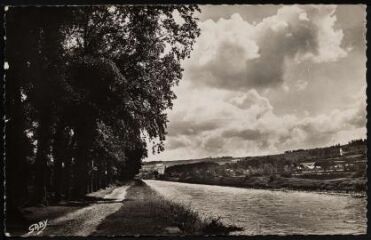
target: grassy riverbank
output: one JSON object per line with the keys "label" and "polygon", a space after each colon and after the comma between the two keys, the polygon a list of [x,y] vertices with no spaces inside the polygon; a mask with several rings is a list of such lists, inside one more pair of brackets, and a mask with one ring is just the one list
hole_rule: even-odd
{"label": "grassy riverbank", "polygon": [[280,176],[259,176],[257,177],[197,177],[175,178],[165,177],[163,180],[191,183],[214,185],[228,186],[252,188],[263,189],[284,189],[291,190],[314,191],[329,191],[334,192],[355,193],[363,193],[366,191],[367,179],[362,177],[356,178],[345,178],[323,179],[319,179],[297,178],[293,177],[289,178],[285,178]]}
{"label": "grassy riverbank", "polygon": [[98,236],[125,236],[142,235],[159,236],[196,235],[225,235],[232,231],[242,229],[232,226],[225,226],[219,220],[203,218],[197,213],[186,207],[165,199],[143,182],[139,180],[128,189],[126,200],[121,209],[106,218],[98,227],[93,235]]}

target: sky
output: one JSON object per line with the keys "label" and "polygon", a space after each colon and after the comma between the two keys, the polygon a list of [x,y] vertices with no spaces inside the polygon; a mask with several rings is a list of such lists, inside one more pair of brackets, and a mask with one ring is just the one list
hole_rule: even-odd
{"label": "sky", "polygon": [[240,157],[281,153],[288,150],[326,146],[346,143],[351,139],[366,138],[366,79],[365,6],[357,5],[201,5],[200,22],[201,36],[197,39],[190,58],[181,63],[184,69],[183,78],[174,90],[177,96],[173,109],[168,111],[168,132],[165,143],[165,151],[154,156],[151,152],[145,161],[191,159],[207,157],[229,156]]}

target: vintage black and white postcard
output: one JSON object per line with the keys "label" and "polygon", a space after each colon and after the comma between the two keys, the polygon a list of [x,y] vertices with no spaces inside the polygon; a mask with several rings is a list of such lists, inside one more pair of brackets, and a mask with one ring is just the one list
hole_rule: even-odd
{"label": "vintage black and white postcard", "polygon": [[37,236],[115,236],[338,235],[363,235],[367,233],[367,217],[366,38],[366,5],[359,4],[337,5],[314,4],[310,5],[220,5],[184,4],[172,5],[121,5],[45,6],[4,6],[5,46],[4,74],[5,100],[4,211],[6,236],[32,237]]}

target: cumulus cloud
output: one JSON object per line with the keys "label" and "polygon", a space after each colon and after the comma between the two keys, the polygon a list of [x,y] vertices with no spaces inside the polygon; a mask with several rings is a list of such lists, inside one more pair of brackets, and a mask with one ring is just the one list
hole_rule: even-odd
{"label": "cumulus cloud", "polygon": [[354,132],[352,138],[362,137],[365,137],[366,123],[366,107],[364,101],[358,101],[348,108],[340,110],[339,109],[335,109],[326,114],[321,114],[313,116],[309,116],[301,118],[294,115],[287,114],[282,116],[278,116],[272,113],[267,115],[268,117],[262,121],[257,123],[257,127],[263,134],[266,133],[266,137],[271,139],[272,149],[291,149],[297,147],[315,147],[328,144],[333,144],[350,140],[351,138],[338,138],[344,132]]}
{"label": "cumulus cloud", "polygon": [[203,141],[201,146],[204,150],[204,151],[208,153],[212,153],[216,155],[220,155],[224,153],[225,151],[225,140],[218,136],[213,136],[208,138],[204,141]]}
{"label": "cumulus cloud", "polygon": [[[209,20],[201,23],[201,35],[197,42],[190,61],[186,63],[189,77],[197,83],[219,88],[242,90],[253,88],[265,88],[281,85],[284,81],[284,75],[287,64],[293,64],[305,61],[310,61],[314,63],[332,62],[347,56],[347,51],[340,46],[344,35],[341,29],[335,29],[336,17],[335,12],[336,6],[284,6],[278,10],[275,15],[267,17],[257,24],[252,24],[244,20],[238,13],[234,14],[228,19],[221,19],[217,21]],[[303,84],[298,88],[304,88]]]}
{"label": "cumulus cloud", "polygon": [[266,134],[262,134],[259,129],[245,129],[241,130],[234,129],[230,130],[227,130],[222,133],[222,137],[229,138],[237,137],[246,140],[259,140],[266,136]]}
{"label": "cumulus cloud", "polygon": [[[356,42],[348,40],[354,37],[354,26],[363,21],[338,17],[335,6],[309,6],[286,6],[279,8],[275,14],[270,16],[260,16],[256,22],[248,21],[237,13],[228,18],[216,20],[207,20],[201,23],[201,36],[198,40],[190,59],[184,62],[185,73],[179,87],[174,88],[178,97],[174,102],[174,108],[169,114],[168,134],[165,143],[165,152],[155,156],[149,156],[150,160],[169,160],[198,158],[212,156],[245,156],[281,153],[286,150],[326,146],[339,143],[345,143],[353,139],[366,137],[365,56],[363,51],[348,50],[349,42],[353,46]],[[339,6],[343,16],[347,7]],[[348,27],[343,29],[345,22]]]}
{"label": "cumulus cloud", "polygon": [[[200,95],[195,93],[197,105],[189,104],[178,110],[183,114],[171,113],[171,121],[169,125],[169,133],[165,146],[167,150],[165,155],[171,159],[180,159],[184,156],[197,158],[201,157],[230,155],[239,156],[278,153],[291,149],[313,147],[339,143],[358,137],[365,137],[366,106],[364,101],[359,100],[345,109],[335,109],[326,114],[309,115],[301,117],[293,114],[287,114],[277,115],[268,99],[261,96],[255,89],[231,98],[232,91],[208,90],[208,95]],[[199,110],[206,114],[185,114],[185,108],[191,113]],[[207,107],[213,101],[213,108]],[[193,89],[188,91],[201,91]],[[183,119],[178,121],[176,118]]]}
{"label": "cumulus cloud", "polygon": [[302,90],[306,89],[308,85],[308,81],[306,81],[301,79],[297,81],[295,85],[298,90]]}
{"label": "cumulus cloud", "polygon": [[234,96],[227,100],[229,103],[241,109],[248,109],[250,113],[255,113],[253,114],[257,117],[255,118],[259,118],[263,115],[269,111],[271,111],[273,108],[268,99],[259,95],[257,91],[254,89],[252,89],[245,93],[240,93],[235,96]]}
{"label": "cumulus cloud", "polygon": [[167,149],[172,150],[172,149],[176,149],[180,148],[188,146],[187,145],[186,139],[187,141],[187,139],[176,138],[172,137],[167,143]]}
{"label": "cumulus cloud", "polygon": [[168,131],[168,136],[173,136],[184,135],[188,136],[192,135],[199,134],[203,132],[214,130],[221,126],[221,124],[215,121],[211,122],[206,121],[204,122],[194,122],[187,120],[183,121],[179,121],[175,122],[169,126]]}

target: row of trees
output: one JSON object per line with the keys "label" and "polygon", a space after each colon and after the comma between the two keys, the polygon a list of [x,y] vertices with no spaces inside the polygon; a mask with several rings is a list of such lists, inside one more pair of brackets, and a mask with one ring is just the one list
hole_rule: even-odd
{"label": "row of trees", "polygon": [[166,133],[167,116],[165,111],[172,107],[172,102],[176,97],[172,89],[182,77],[181,61],[188,57],[199,32],[195,15],[199,8],[195,6],[103,6],[77,7],[10,7],[6,14],[6,45],[5,54],[9,67],[6,73],[6,120],[6,175],[7,217],[16,216],[17,208],[25,203],[42,204],[63,199],[81,199],[86,193],[104,187],[115,179],[130,179],[137,173],[141,165],[141,161],[147,154],[147,142],[154,142],[153,151],[162,151]]}
{"label": "row of trees", "polygon": [[293,166],[292,166],[291,162],[287,161],[277,162],[270,159],[255,159],[248,161],[240,161],[236,163],[229,163],[222,165],[215,163],[210,162],[181,165],[173,166],[166,169],[165,173],[165,177],[178,177],[183,178],[190,177],[192,178],[200,176],[206,177],[216,177],[239,176],[269,176],[277,174],[285,176],[291,174]]}

